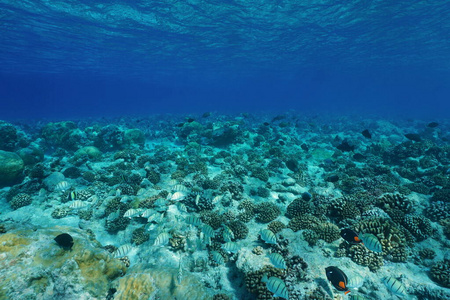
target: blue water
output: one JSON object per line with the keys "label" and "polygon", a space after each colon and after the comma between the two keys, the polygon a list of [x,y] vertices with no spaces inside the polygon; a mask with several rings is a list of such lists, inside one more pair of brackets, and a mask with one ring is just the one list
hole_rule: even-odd
{"label": "blue water", "polygon": [[380,114],[433,118],[450,116],[450,2],[446,0],[420,1],[363,1],[299,0],[207,1],[196,0],[176,1],[88,1],[0,0],[0,119],[49,117],[58,119],[89,116],[114,116],[126,114],[176,113],[214,111],[284,111],[291,108],[301,111]]}

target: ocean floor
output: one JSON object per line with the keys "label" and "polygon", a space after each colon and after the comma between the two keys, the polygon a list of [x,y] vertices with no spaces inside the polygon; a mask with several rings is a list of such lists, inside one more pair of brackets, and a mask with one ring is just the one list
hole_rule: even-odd
{"label": "ocean floor", "polygon": [[[402,120],[355,116],[324,116],[287,112],[279,115],[261,114],[222,115],[215,113],[192,115],[156,115],[143,118],[91,119],[52,122],[43,120],[0,123],[0,299],[243,299],[450,299],[450,120]],[[328,279],[324,269],[333,265],[346,274],[340,280]],[[343,228],[355,234],[353,241],[341,238]]]}

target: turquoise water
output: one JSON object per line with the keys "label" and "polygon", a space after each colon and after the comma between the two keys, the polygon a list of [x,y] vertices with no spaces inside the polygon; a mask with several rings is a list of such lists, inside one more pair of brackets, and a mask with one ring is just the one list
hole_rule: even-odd
{"label": "turquoise water", "polygon": [[159,300],[374,299],[450,300],[450,64],[450,3],[446,1],[282,1],[43,1],[0,1],[0,300],[143,299]]}
{"label": "turquoise water", "polygon": [[450,47],[448,37],[450,26],[447,15],[450,11],[448,1],[417,1],[413,4],[400,1],[348,1],[344,3],[325,1],[118,1],[111,3],[92,1],[4,1],[0,1],[1,48],[0,95],[7,109],[2,113],[13,118],[27,115],[56,117],[130,113],[173,112],[200,112],[206,110],[249,111],[298,109],[312,111],[332,111],[424,116],[447,115],[450,90],[448,66]]}

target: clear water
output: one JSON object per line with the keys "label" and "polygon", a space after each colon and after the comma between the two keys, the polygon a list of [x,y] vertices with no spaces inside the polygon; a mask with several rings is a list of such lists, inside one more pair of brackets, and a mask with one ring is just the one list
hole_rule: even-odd
{"label": "clear water", "polygon": [[207,0],[122,1],[68,0],[63,1],[29,0],[0,0],[0,119],[32,117],[68,118],[73,117],[176,112],[233,111],[281,111],[292,109],[303,111],[383,114],[428,117],[448,117],[450,108],[450,2],[446,0],[420,1],[401,1],[261,0],[243,1]]}

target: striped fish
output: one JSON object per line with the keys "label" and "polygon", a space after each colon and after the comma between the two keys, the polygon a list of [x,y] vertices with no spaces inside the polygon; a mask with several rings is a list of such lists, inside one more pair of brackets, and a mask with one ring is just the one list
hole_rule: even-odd
{"label": "striped fish", "polygon": [[282,269],[286,269],[286,263],[283,257],[278,253],[272,253],[268,255],[268,256],[271,262],[274,266],[274,267]]}
{"label": "striped fish", "polygon": [[113,212],[108,215],[107,220],[110,221],[114,220],[120,217],[120,209],[117,209],[117,211]]}
{"label": "striped fish", "polygon": [[185,198],[185,194],[181,192],[175,192],[175,193],[171,195],[169,193],[170,198],[169,199],[173,201],[180,201],[184,199]]}
{"label": "striped fish", "polygon": [[381,253],[382,251],[382,246],[380,242],[376,236],[372,234],[366,233],[362,234],[361,234],[358,236],[362,241],[366,248],[372,251],[377,253]]}
{"label": "striped fish", "polygon": [[215,251],[211,251],[211,254],[214,262],[220,265],[223,264],[224,264],[224,258],[219,252]]}
{"label": "striped fish", "polygon": [[185,186],[181,184],[177,184],[173,186],[172,190],[178,192],[187,192],[188,190],[189,189]]}
{"label": "striped fish", "polygon": [[355,294],[351,295],[350,296],[350,300],[367,300],[369,299],[361,295]]}
{"label": "striped fish", "polygon": [[68,194],[67,199],[67,200],[72,201],[72,200],[76,200],[78,196],[76,191],[72,191]]}
{"label": "striped fish", "polygon": [[347,287],[350,288],[358,288],[362,286],[364,281],[364,278],[362,276],[354,274],[354,275],[349,278],[348,277]]}
{"label": "striped fish", "polygon": [[62,181],[57,184],[56,183],[55,190],[58,191],[63,191],[63,192],[69,189],[70,188],[70,184],[66,181]]}
{"label": "striped fish", "polygon": [[71,205],[70,204],[69,208],[74,209],[81,209],[86,207],[87,205],[88,204],[84,201],[78,200],[74,200],[76,201],[73,201]]}
{"label": "striped fish", "polygon": [[235,237],[233,232],[228,226],[224,225],[222,225],[223,229],[223,237],[225,241],[225,242],[229,242],[233,240]]}
{"label": "striped fish", "polygon": [[155,206],[165,206],[166,204],[166,200],[165,200],[162,198],[158,198],[154,203]]}
{"label": "striped fish", "polygon": [[277,244],[277,240],[275,234],[270,230],[266,229],[262,229],[260,232],[261,239],[265,242],[269,244]]}
{"label": "striped fish", "polygon": [[148,218],[152,215],[156,213],[151,209],[146,209],[142,211],[140,215],[140,217],[147,218]]}
{"label": "striped fish", "polygon": [[395,295],[402,297],[402,296],[406,296],[406,289],[404,285],[398,280],[395,278],[391,276],[390,276],[383,278],[382,281],[385,285],[389,291]]}
{"label": "striped fish", "polygon": [[276,277],[273,277],[267,278],[267,275],[264,275],[261,281],[266,283],[267,289],[274,294],[273,296],[274,298],[279,297],[286,299],[289,299],[288,292],[288,291],[284,282],[284,281]]}
{"label": "striped fish", "polygon": [[189,215],[189,216],[185,218],[185,222],[188,224],[195,226],[199,226],[203,223],[202,222],[198,217],[191,215]]}
{"label": "striped fish", "polygon": [[114,251],[113,254],[114,258],[119,258],[125,256],[130,252],[132,248],[131,244],[124,244]]}
{"label": "striped fish", "polygon": [[182,212],[187,212],[187,208],[186,205],[181,202],[177,202],[176,205],[179,211]]}
{"label": "striped fish", "polygon": [[236,242],[228,242],[224,244],[223,243],[222,247],[226,252],[230,253],[234,253],[238,252],[239,248],[239,247]]}
{"label": "striped fish", "polygon": [[174,186],[178,184],[178,181],[174,179],[171,179],[168,184],[171,186]]}
{"label": "striped fish", "polygon": [[221,202],[221,201],[223,197],[224,196],[219,195],[217,196],[215,196],[212,200],[212,204],[216,204],[220,202]]}
{"label": "striped fish", "polygon": [[214,230],[211,226],[207,224],[203,224],[202,229],[202,231],[206,237],[211,238],[215,236],[215,234]]}
{"label": "striped fish", "polygon": [[171,237],[169,233],[165,232],[163,232],[158,235],[155,240],[154,243],[155,246],[162,246],[166,245]]}
{"label": "striped fish", "polygon": [[125,212],[124,217],[129,218],[131,219],[132,217],[139,216],[140,213],[139,210],[135,209],[131,208],[133,209],[129,209]]}
{"label": "striped fish", "polygon": [[158,213],[158,212],[153,214],[146,220],[149,222],[161,223],[162,222],[164,218],[164,214],[162,213]]}

